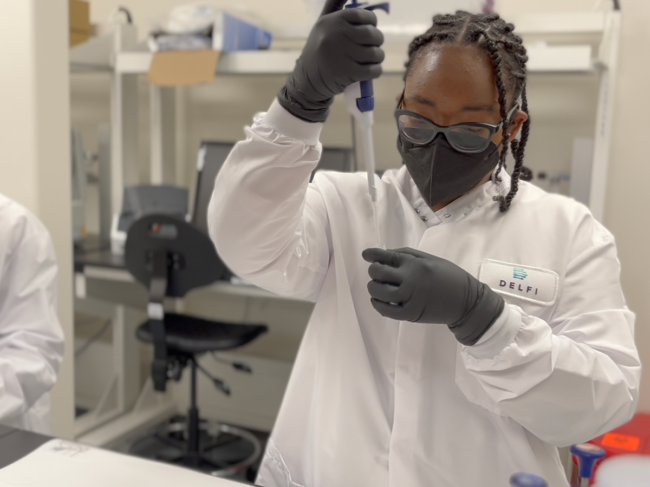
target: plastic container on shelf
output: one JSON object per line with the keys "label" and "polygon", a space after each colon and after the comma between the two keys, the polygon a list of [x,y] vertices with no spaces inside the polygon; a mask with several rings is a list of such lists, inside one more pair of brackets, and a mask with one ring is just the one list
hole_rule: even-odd
{"label": "plastic container on shelf", "polygon": [[273,34],[263,27],[264,23],[249,9],[241,6],[231,5],[224,7],[217,3],[197,3],[175,7],[155,25],[148,40],[148,44],[151,51],[180,51],[203,50],[233,51],[266,49],[270,48]]}

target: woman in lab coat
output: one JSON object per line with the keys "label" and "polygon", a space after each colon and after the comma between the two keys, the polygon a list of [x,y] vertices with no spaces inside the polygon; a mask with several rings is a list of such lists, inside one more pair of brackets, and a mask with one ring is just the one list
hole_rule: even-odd
{"label": "woman in lab coat", "polygon": [[[519,181],[529,125],[525,87],[525,49],[512,27],[495,15],[436,15],[432,28],[411,43],[403,96],[396,114],[403,167],[385,173],[378,185],[378,221],[387,250],[377,249],[373,214],[364,174],[320,173],[308,184],[322,150],[318,140],[332,97],[354,82],[378,77],[380,72],[382,38],[373,13],[361,10],[340,10],[345,0],[328,0],[286,85],[267,113],[257,117],[218,175],[210,210],[211,235],[223,260],[241,277],[277,293],[316,302],[257,481],[265,487],[338,487],[345,486],[402,487],[506,487],[511,474],[522,471],[543,475],[552,486],[568,486],[556,447],[586,441],[630,419],[637,402],[641,366],[633,339],[634,316],[626,307],[619,280],[619,266],[613,236],[579,203]],[[503,168],[508,147],[516,159],[511,177]]]}
{"label": "woman in lab coat", "polygon": [[53,248],[49,234],[37,218],[23,207],[0,194],[0,423],[19,428],[44,433],[51,432],[49,391],[56,381],[57,373],[63,357],[64,336],[56,314],[56,289],[57,267]]}

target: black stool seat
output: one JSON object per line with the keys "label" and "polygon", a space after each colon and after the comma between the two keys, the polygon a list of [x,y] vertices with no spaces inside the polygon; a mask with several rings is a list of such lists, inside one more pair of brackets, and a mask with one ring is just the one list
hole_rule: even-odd
{"label": "black stool seat", "polygon": [[[169,348],[177,351],[192,354],[198,354],[207,352],[229,350],[245,345],[267,331],[267,327],[263,325],[248,325],[223,323],[180,314],[166,313],[164,318],[166,343]],[[137,338],[144,342],[152,344],[153,338],[149,320],[137,328]]]}

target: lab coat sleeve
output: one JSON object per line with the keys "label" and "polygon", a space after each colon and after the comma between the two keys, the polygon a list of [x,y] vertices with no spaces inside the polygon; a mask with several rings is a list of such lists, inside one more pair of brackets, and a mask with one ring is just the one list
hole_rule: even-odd
{"label": "lab coat sleeve", "polygon": [[620,284],[620,269],[613,236],[591,217],[583,225],[591,228],[589,244],[576,253],[569,263],[551,323],[525,313],[518,306],[508,305],[490,334],[473,347],[463,347],[461,354],[466,369],[476,378],[491,403],[486,406],[510,417],[541,439],[556,446],[565,446],[589,440],[626,422],[634,413],[638,399],[641,365],[634,341],[634,315],[626,306]]}
{"label": "lab coat sleeve", "polygon": [[0,271],[0,422],[8,422],[23,414],[55,384],[64,349],[64,337],[56,314],[56,288],[57,266],[54,252],[49,235],[43,226],[30,213],[21,216],[12,228],[10,250],[4,257]]}
{"label": "lab coat sleeve", "polygon": [[209,207],[208,217],[210,234],[222,259],[236,275],[254,284],[279,294],[316,301],[329,265],[331,247],[324,201],[316,185],[308,183],[320,157],[321,149],[318,139],[323,124],[305,122],[294,117],[278,104],[276,99],[268,113],[256,117],[253,126],[246,128],[246,139],[236,144],[218,175]]}

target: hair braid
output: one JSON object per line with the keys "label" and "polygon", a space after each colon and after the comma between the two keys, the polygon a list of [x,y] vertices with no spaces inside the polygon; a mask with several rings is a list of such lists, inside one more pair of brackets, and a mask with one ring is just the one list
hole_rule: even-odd
{"label": "hair braid", "polygon": [[434,15],[432,27],[424,34],[415,38],[411,43],[408,50],[409,59],[406,64],[405,80],[414,64],[422,55],[425,46],[442,43],[454,43],[460,45],[476,45],[484,49],[490,56],[493,66],[500,107],[500,114],[503,124],[501,152],[495,175],[497,179],[506,162],[508,145],[515,160],[509,193],[498,198],[500,211],[507,211],[518,191],[520,179],[529,180],[531,172],[523,166],[524,154],[530,131],[530,117],[523,125],[519,141],[515,140],[509,143],[511,120],[506,120],[508,111],[507,100],[508,90],[512,95],[514,104],[521,96],[521,110],[528,114],[528,105],[526,93],[526,64],[528,59],[522,38],[514,33],[515,26],[504,21],[497,13],[487,13],[475,15],[464,11],[458,11],[454,14]]}
{"label": "hair braid", "polygon": [[[518,190],[519,182],[520,179],[528,180],[530,176],[528,173],[524,178],[524,174],[527,170],[523,165],[525,147],[528,139],[530,128],[530,116],[522,128],[520,142],[513,141],[512,147],[513,155],[515,158],[515,165],[512,177],[510,190],[506,196],[500,198],[500,205],[501,211],[507,211]],[[526,90],[525,85],[522,91],[522,110],[528,114],[528,108]]]}
{"label": "hair braid", "polygon": [[[502,168],[505,166],[507,155],[510,136],[509,128],[510,124],[508,119],[507,94],[506,88],[503,82],[502,73],[502,61],[497,44],[488,37],[487,33],[485,33],[485,43],[492,59],[498,93],[500,109],[500,115],[503,122],[503,127],[500,156],[498,164],[497,178]],[[500,206],[501,211],[506,211],[503,206],[503,201]]]}

